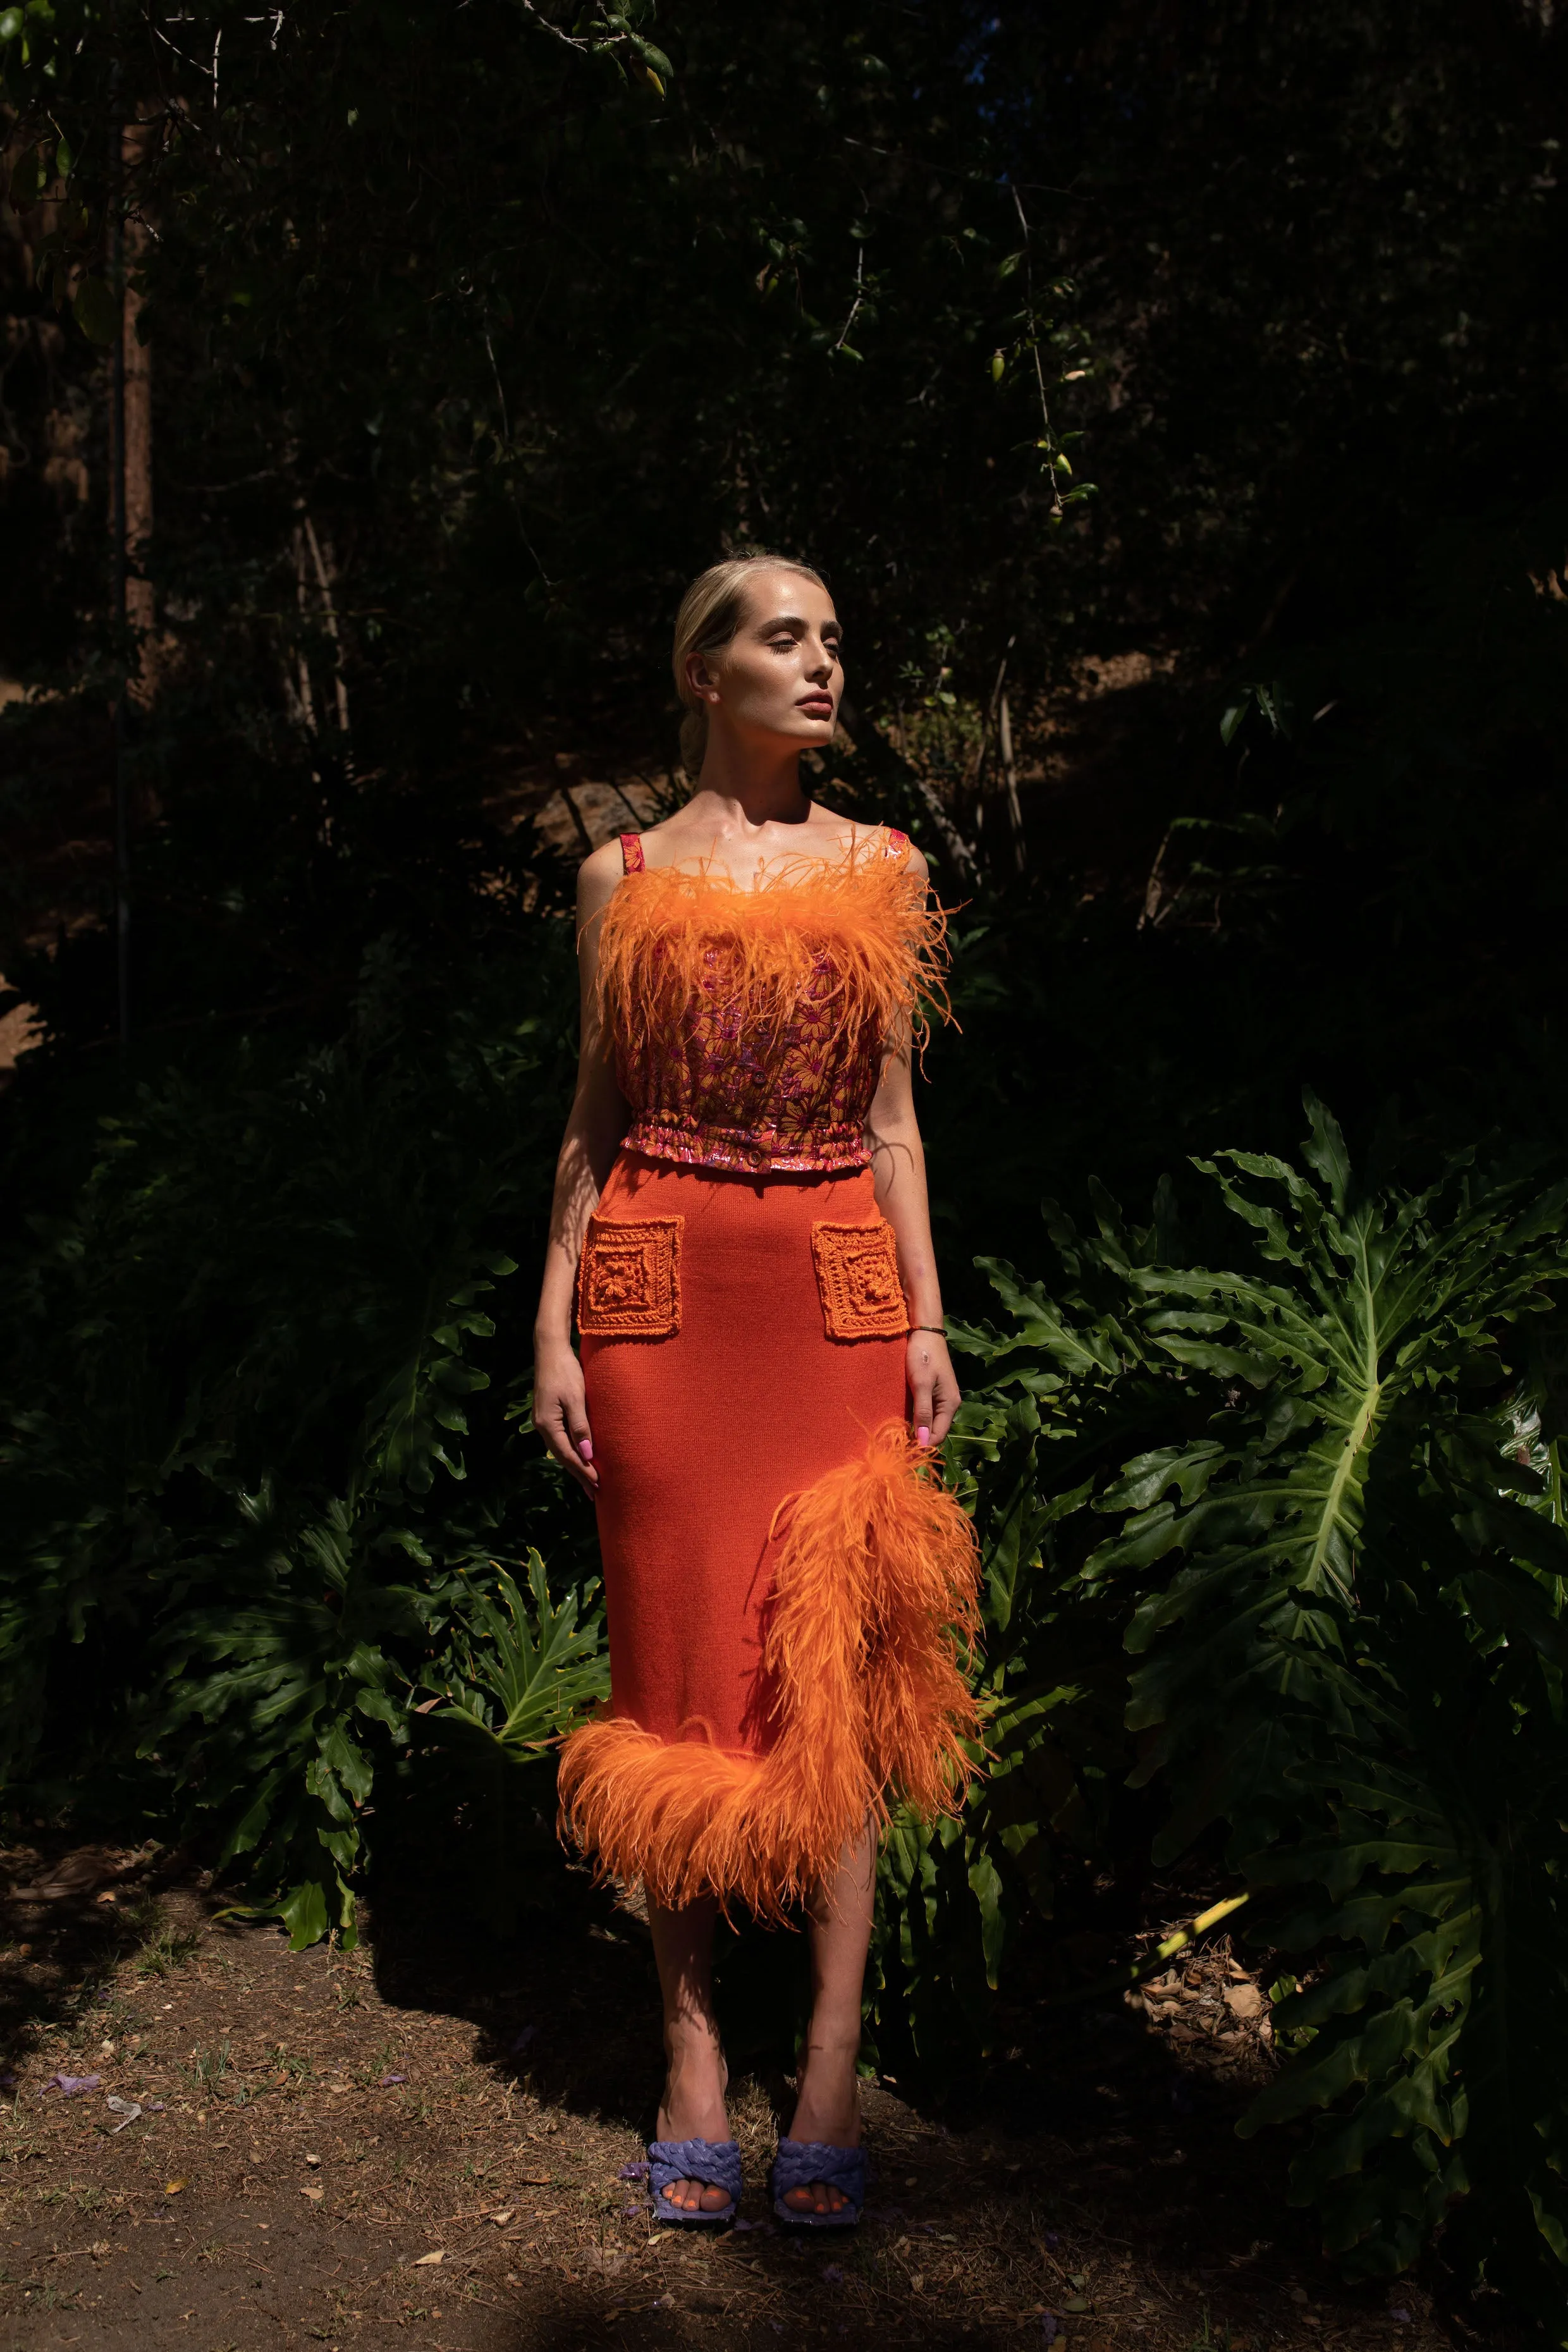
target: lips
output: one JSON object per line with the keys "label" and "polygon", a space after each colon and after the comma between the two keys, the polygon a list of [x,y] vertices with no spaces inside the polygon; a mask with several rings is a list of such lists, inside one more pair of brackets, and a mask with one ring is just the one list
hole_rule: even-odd
{"label": "lips", "polygon": [[832,698],[827,694],[801,698],[796,705],[805,715],[823,719],[832,719],[833,711]]}

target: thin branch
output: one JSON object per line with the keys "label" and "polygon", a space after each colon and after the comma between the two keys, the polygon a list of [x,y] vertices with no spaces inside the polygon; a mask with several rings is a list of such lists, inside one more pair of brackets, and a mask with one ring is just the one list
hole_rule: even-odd
{"label": "thin branch", "polygon": [[165,477],[170,488],[183,495],[200,496],[224,495],[243,488],[276,478],[279,469],[274,466],[228,482],[202,484],[184,481],[171,475]]}
{"label": "thin branch", "polygon": [[1028,312],[1030,347],[1041,410],[1044,442],[1050,484],[1053,518],[1059,519],[1063,510],[1053,453],[1050,446],[1054,435],[1049,415],[1039,349],[1039,338],[1033,290],[1031,231],[1016,184],[1010,183],[1010,188],[1022,228],[1025,243],[1026,286]]}
{"label": "thin branch", "polygon": [[974,759],[965,779],[965,792],[977,792],[984,775],[991,732],[996,724],[997,709],[1005,679],[1010,655],[1016,643],[1016,632],[1009,637],[1007,646],[1002,657],[993,689],[985,709]]}
{"label": "thin branch", "polygon": [[164,34],[161,27],[149,18],[148,25],[155,38],[161,41],[177,58],[195,71],[212,78],[213,70],[184,53]]}
{"label": "thin branch", "polygon": [[855,298],[843,329],[834,348],[835,353],[843,348],[863,300],[863,268],[864,249],[862,245],[858,247],[858,262]]}
{"label": "thin branch", "polygon": [[519,4],[526,15],[558,42],[565,46],[579,57],[589,52],[588,43],[562,30],[534,5],[534,0],[519,0]]}
{"label": "thin branch", "polygon": [[977,867],[974,854],[958,829],[929,779],[911,770],[914,782],[942,839],[955,869],[973,880],[976,878]]}
{"label": "thin branch", "polygon": [[494,350],[488,320],[483,325],[483,338],[496,388],[504,436],[510,451],[511,444],[511,432],[504,389]]}
{"label": "thin branch", "polygon": [[[351,732],[346,681],[343,673],[342,643],[329,572],[312,520],[307,509],[301,507],[304,531],[310,551],[324,610],[326,630],[333,645],[335,696],[340,730],[346,736]],[[352,762],[345,758],[345,764],[352,777]]]}
{"label": "thin branch", "polygon": [[[523,520],[521,506],[515,482],[509,468],[507,478],[507,489],[522,544],[547,592],[552,589],[552,583],[528,534]],[[509,457],[513,454],[511,432],[504,389],[494,350],[489,324],[487,320],[482,322],[482,334],[497,392],[504,438]]]}
{"label": "thin branch", "polygon": [[593,854],[595,845],[575,797],[574,787],[567,785],[561,788],[563,797],[582,843],[585,857]]}
{"label": "thin branch", "polygon": [[1016,864],[1020,873],[1024,871],[1026,863],[1026,845],[1011,729],[1009,699],[1005,688],[1000,693],[998,708],[999,741],[1010,820],[1014,841]]}

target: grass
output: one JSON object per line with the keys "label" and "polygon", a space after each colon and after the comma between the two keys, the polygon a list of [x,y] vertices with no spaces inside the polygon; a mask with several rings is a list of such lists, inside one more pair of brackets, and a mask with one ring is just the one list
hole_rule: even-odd
{"label": "grass", "polygon": [[1202,2308],[1202,2322],[1199,2333],[1194,2336],[1187,2352],[1232,2352],[1232,2331],[1228,2322],[1223,2323],[1217,2334],[1212,2331],[1209,2306],[1205,2302]]}
{"label": "grass", "polygon": [[187,1963],[200,1948],[203,1939],[200,1929],[178,1929],[171,1924],[165,1906],[158,1895],[147,1893],[127,1906],[120,1916],[120,1924],[133,1944],[135,1971],[139,1977],[163,1979]]}
{"label": "grass", "polygon": [[199,1931],[181,1931],[166,1927],[143,1945],[137,1957],[137,1973],[143,1978],[165,1978],[190,1960],[200,1948],[202,1938]]}
{"label": "grass", "polygon": [[197,2090],[215,2090],[230,2069],[230,2040],[226,2035],[215,2047],[198,2049],[193,2058],[190,2070]]}

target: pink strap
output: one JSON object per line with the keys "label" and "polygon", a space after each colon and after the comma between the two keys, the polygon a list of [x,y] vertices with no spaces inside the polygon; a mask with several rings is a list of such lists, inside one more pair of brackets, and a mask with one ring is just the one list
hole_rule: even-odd
{"label": "pink strap", "polygon": [[901,855],[910,845],[909,837],[905,833],[894,828],[889,828],[889,851],[890,855]]}
{"label": "pink strap", "polygon": [[640,836],[635,834],[623,834],[619,838],[623,859],[623,874],[627,875],[645,870],[645,859]]}

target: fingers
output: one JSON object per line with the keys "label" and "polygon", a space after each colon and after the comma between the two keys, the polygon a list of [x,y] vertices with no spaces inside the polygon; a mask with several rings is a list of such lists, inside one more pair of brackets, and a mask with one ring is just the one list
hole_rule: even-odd
{"label": "fingers", "polygon": [[583,1473],[583,1482],[592,1489],[598,1486],[598,1472],[593,1465],[593,1444],[584,1402],[581,1400],[567,1400],[564,1410],[564,1420],[567,1437],[575,1459],[573,1466]]}
{"label": "fingers", "polygon": [[910,1427],[916,1442],[921,1447],[940,1446],[948,1433],[962,1397],[945,1345],[939,1339],[934,1345],[922,1335],[911,1333],[907,1360],[907,1381],[910,1403]]}
{"label": "fingers", "polygon": [[594,1464],[591,1433],[581,1389],[574,1392],[563,1385],[556,1388],[535,1390],[534,1424],[550,1452],[584,1492],[593,1496],[599,1486],[599,1474]]}
{"label": "fingers", "polygon": [[599,1481],[597,1469],[576,1451],[563,1428],[542,1429],[550,1451],[576,1484],[590,1496],[596,1495]]}
{"label": "fingers", "polygon": [[952,1424],[958,1406],[963,1398],[950,1369],[938,1374],[934,1386],[933,1403],[932,1444],[939,1446],[946,1437]]}
{"label": "fingers", "polygon": [[932,1404],[935,1356],[925,1336],[912,1331],[906,1347],[906,1381],[910,1400],[910,1427],[917,1444],[923,1447],[931,1444]]}

